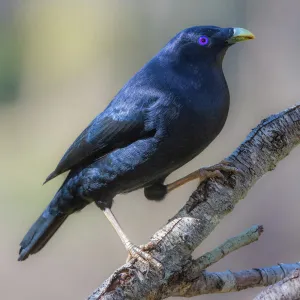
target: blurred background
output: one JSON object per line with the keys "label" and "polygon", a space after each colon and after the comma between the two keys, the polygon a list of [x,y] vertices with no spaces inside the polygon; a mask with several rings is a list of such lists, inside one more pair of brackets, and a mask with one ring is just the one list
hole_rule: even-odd
{"label": "blurred background", "polygon": [[[126,259],[127,254],[117,235],[100,210],[92,204],[79,214],[71,216],[43,251],[22,263],[17,262],[18,245],[28,229],[48,203],[64,179],[65,174],[43,186],[43,181],[54,168],[67,148],[92,119],[105,107],[127,80],[180,30],[193,25],[239,26],[252,30],[257,40],[233,46],[225,57],[224,68],[231,93],[230,115],[223,131],[205,152],[170,177],[170,181],[185,175],[198,167],[216,163],[231,153],[262,118],[282,110],[299,101],[300,91],[299,55],[300,51],[300,2],[296,0],[243,1],[239,0],[154,0],[150,1],[130,0],[92,0],[28,1],[0,0],[0,155],[1,159],[0,182],[0,299],[84,299]],[[213,233],[194,254],[198,256],[254,224],[264,224],[265,232],[259,241],[230,255],[211,268],[215,271],[243,269],[299,261],[300,257],[299,220],[299,179],[300,147],[280,163],[275,171],[266,175],[221,223]],[[146,201],[141,191],[117,197],[113,209],[125,231],[134,243],[143,244],[181,208],[198,183],[193,182],[177,190],[160,203]],[[250,289],[239,293],[203,296],[198,299],[252,299],[261,289]]]}

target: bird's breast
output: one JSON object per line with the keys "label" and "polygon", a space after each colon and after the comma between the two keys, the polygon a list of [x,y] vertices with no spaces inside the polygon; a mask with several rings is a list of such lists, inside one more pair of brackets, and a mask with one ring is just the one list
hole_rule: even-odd
{"label": "bird's breast", "polygon": [[216,137],[222,129],[227,118],[229,107],[229,94],[226,83],[223,85],[219,85],[213,88],[211,87],[199,89],[192,89],[184,95],[173,105],[169,107],[163,128],[166,130],[163,133],[162,145],[166,154],[175,161],[178,160],[188,161],[204,150]]}

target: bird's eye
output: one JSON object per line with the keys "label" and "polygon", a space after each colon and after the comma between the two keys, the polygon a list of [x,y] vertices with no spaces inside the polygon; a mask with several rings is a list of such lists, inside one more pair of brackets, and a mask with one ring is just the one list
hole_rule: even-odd
{"label": "bird's eye", "polygon": [[209,42],[209,38],[206,36],[200,36],[199,41],[198,39],[198,43],[202,46],[204,46],[208,44]]}

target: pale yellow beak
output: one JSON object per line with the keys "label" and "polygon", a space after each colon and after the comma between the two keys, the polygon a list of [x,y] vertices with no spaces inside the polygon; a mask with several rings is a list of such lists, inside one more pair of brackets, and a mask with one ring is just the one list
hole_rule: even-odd
{"label": "pale yellow beak", "polygon": [[254,34],[249,31],[249,30],[242,28],[233,28],[233,36],[226,41],[230,44],[234,44],[235,43],[244,41],[253,39],[255,38]]}

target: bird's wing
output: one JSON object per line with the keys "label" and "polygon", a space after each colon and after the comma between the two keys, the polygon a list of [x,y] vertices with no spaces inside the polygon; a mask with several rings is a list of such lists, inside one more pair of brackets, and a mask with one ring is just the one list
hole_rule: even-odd
{"label": "bird's wing", "polygon": [[92,162],[96,159],[105,155],[112,151],[126,146],[139,139],[149,137],[154,135],[153,131],[147,131],[145,128],[144,115],[141,110],[135,110],[131,113],[130,109],[128,112],[120,111],[118,114],[118,111],[111,114],[104,112],[94,119],[94,120],[80,135],[70,147],[65,154],[54,171],[46,179],[45,183],[64,172],[84,164],[88,164]]}

